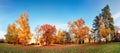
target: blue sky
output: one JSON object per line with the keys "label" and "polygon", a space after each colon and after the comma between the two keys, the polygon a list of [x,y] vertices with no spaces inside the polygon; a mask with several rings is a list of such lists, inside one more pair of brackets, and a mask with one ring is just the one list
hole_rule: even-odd
{"label": "blue sky", "polygon": [[101,9],[102,9],[108,4],[110,7],[113,18],[114,16],[115,25],[120,26],[120,20],[119,22],[120,18],[120,0],[0,0],[0,38],[3,38],[5,33],[7,32],[7,27],[8,25],[13,23],[14,22],[19,18],[20,14],[24,13],[24,12],[28,11],[29,19],[29,24],[31,28],[32,33],[34,33],[35,29],[36,26],[38,25],[49,24],[56,25],[57,29],[60,30],[66,30],[68,29],[67,25],[68,21],[74,21],[80,18],[84,19],[85,20],[85,24],[91,28],[92,28],[93,20],[94,20],[96,15],[100,15],[98,14],[101,13]]}

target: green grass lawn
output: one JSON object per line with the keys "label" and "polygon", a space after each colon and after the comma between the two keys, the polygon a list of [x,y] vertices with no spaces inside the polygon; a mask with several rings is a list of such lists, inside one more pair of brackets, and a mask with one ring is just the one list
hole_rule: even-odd
{"label": "green grass lawn", "polygon": [[70,45],[64,46],[66,45],[62,46],[36,46],[38,47],[34,46],[16,46],[3,43],[0,43],[0,53],[120,53],[120,42],[116,42],[116,43],[100,44],[87,44],[73,45],[72,46]]}

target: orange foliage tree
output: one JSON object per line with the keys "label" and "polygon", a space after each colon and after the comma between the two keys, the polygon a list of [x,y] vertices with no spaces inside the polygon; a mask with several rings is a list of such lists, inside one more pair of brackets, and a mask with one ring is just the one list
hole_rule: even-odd
{"label": "orange foliage tree", "polygon": [[[43,35],[39,38],[43,40],[42,41],[41,43],[46,43],[43,45],[48,45],[52,43],[52,41],[54,38],[54,36],[56,32],[56,27],[49,24],[45,24],[43,25],[39,27],[38,26],[37,33],[40,33]],[[40,35],[41,34],[39,34],[39,35]]]}
{"label": "orange foliage tree", "polygon": [[30,31],[30,27],[28,21],[28,14],[26,13],[22,14],[21,13],[20,17],[16,22],[18,25],[19,26],[18,31],[18,38],[20,43],[24,44],[28,44],[31,39],[32,35],[32,33]]}
{"label": "orange foliage tree", "polygon": [[88,35],[90,30],[89,27],[85,26],[85,23],[83,19],[79,19],[73,22],[74,23],[68,22],[69,27],[73,34],[75,34],[75,39],[77,43],[82,43],[82,42],[86,35]]}

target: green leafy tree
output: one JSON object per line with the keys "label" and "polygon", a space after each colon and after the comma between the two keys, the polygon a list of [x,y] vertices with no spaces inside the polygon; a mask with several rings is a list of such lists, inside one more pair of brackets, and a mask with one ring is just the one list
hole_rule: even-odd
{"label": "green leafy tree", "polygon": [[96,37],[99,38],[100,38],[100,34],[98,33],[100,33],[100,29],[99,29],[101,25],[104,25],[103,22],[102,18],[100,16],[96,16],[93,23],[93,29],[92,33],[94,33],[93,38],[94,38],[94,42]]}
{"label": "green leafy tree", "polygon": [[106,5],[102,10],[102,14],[101,15],[104,21],[105,26],[106,28],[110,28],[110,30],[114,30],[114,22],[111,14],[110,11],[109,5]]}
{"label": "green leafy tree", "polygon": [[104,24],[106,29],[108,29],[112,32],[110,33],[109,33],[113,38],[114,36],[115,30],[114,25],[114,21],[112,15],[111,16],[109,5],[106,5],[102,10],[101,16],[103,19]]}
{"label": "green leafy tree", "polygon": [[98,30],[99,28],[102,24],[102,20],[100,16],[96,16],[93,23],[93,27],[94,31]]}

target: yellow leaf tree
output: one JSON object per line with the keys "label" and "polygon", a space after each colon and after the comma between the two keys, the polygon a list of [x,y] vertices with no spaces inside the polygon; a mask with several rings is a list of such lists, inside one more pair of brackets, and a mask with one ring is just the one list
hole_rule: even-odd
{"label": "yellow leaf tree", "polygon": [[21,13],[20,18],[15,22],[17,23],[19,28],[18,29],[19,33],[18,34],[18,38],[20,43],[25,44],[29,43],[30,39],[31,41],[32,33],[30,31],[30,27],[28,21],[28,14],[26,13],[22,14]]}
{"label": "yellow leaf tree", "polygon": [[57,43],[61,44],[65,43],[63,44],[70,42],[71,38],[69,33],[65,31],[58,31],[56,38]]}
{"label": "yellow leaf tree", "polygon": [[62,31],[58,31],[57,38],[57,42],[61,44],[62,43],[64,43],[65,39],[64,41],[65,37],[64,39],[65,36],[65,33]]}
{"label": "yellow leaf tree", "polygon": [[114,32],[109,28],[106,29],[105,26],[100,26],[99,29],[99,33],[100,37],[101,37],[106,39],[106,43],[109,41],[111,41],[111,38],[107,35],[111,35],[109,34],[114,35]]}
{"label": "yellow leaf tree", "polygon": [[16,43],[16,41],[18,36],[17,32],[18,33],[17,29],[15,24],[13,22],[13,24],[8,26],[7,30],[7,34],[5,35],[6,39],[6,42],[11,43],[17,44]]}

